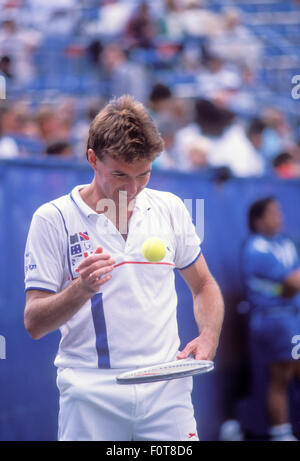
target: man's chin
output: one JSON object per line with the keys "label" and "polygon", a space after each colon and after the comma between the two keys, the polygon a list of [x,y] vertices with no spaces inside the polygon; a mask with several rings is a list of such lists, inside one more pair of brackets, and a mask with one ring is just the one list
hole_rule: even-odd
{"label": "man's chin", "polygon": [[114,201],[116,206],[120,206],[118,205],[124,206],[128,206],[131,204],[129,203],[135,202],[136,198],[136,195],[132,197],[124,197],[121,199],[118,197],[112,200]]}

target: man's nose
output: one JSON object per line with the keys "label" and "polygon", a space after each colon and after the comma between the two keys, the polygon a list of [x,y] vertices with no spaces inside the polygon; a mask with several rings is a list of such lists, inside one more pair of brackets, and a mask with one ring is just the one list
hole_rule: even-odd
{"label": "man's nose", "polygon": [[136,180],[133,179],[133,180],[128,181],[128,182],[125,187],[125,189],[129,197],[132,197],[136,195],[138,189],[138,185]]}

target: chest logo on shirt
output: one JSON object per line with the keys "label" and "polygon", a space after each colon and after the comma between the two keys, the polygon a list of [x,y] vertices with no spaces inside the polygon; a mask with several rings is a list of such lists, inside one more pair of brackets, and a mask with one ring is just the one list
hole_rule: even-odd
{"label": "chest logo on shirt", "polygon": [[70,244],[70,248],[71,262],[73,267],[78,265],[80,260],[89,256],[93,251],[88,232],[84,231],[83,232],[79,232],[69,236]]}

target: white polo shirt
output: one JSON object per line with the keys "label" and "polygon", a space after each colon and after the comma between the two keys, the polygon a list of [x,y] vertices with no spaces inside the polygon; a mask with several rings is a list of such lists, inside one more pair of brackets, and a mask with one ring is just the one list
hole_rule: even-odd
{"label": "white polo shirt", "polygon": [[[82,199],[79,192],[86,185],[75,187],[71,193],[43,205],[34,213],[28,236],[25,253],[25,290],[33,289],[44,290],[55,293],[61,291],[77,277],[76,269],[81,261],[99,246],[116,261],[111,280],[105,283],[97,293],[65,324],[60,329],[62,335],[57,355],[54,363],[58,367],[129,368],[148,365],[175,359],[180,344],[177,323],[177,298],[174,280],[174,268],[182,269],[194,263],[201,253],[200,240],[197,235],[189,213],[181,199],[172,193],[158,191],[146,188],[139,194],[130,220],[128,236],[126,241],[107,217],[94,211]],[[161,262],[151,263],[144,258],[141,251],[143,243],[148,237],[158,237],[165,241],[167,248],[167,254]]]}

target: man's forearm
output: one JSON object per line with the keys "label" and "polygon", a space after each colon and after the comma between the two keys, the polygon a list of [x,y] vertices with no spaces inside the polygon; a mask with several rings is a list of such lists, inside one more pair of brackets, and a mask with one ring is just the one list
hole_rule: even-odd
{"label": "man's forearm", "polygon": [[70,319],[95,293],[99,292],[102,285],[109,281],[112,277],[111,273],[114,267],[115,261],[107,254],[103,254],[102,247],[98,247],[93,254],[84,259],[78,266],[77,271],[80,275],[63,290],[56,294],[51,294],[36,290],[29,291],[26,296],[25,319],[25,326],[30,335],[35,339],[38,339],[44,335],[60,327]]}
{"label": "man's forearm", "polygon": [[193,294],[194,306],[194,315],[199,331],[199,336],[189,342],[181,352],[177,356],[178,359],[186,358],[190,355],[192,355],[198,360],[213,360],[215,356],[218,345],[224,314],[224,305],[222,296],[219,287],[212,277],[206,282],[203,285],[200,290]]}
{"label": "man's forearm", "polygon": [[50,332],[55,330],[60,327],[69,320],[72,316],[76,314],[81,307],[90,299],[93,294],[93,292],[83,289],[80,278],[77,278],[67,287],[59,293],[46,295],[43,297],[34,298],[26,305],[25,316],[25,326],[30,335],[35,339],[38,339]]}
{"label": "man's forearm", "polygon": [[194,297],[194,315],[198,327],[199,333],[203,338],[206,337],[208,341],[215,343],[217,348],[218,343],[224,316],[224,304],[221,292],[216,282],[211,278]]}

